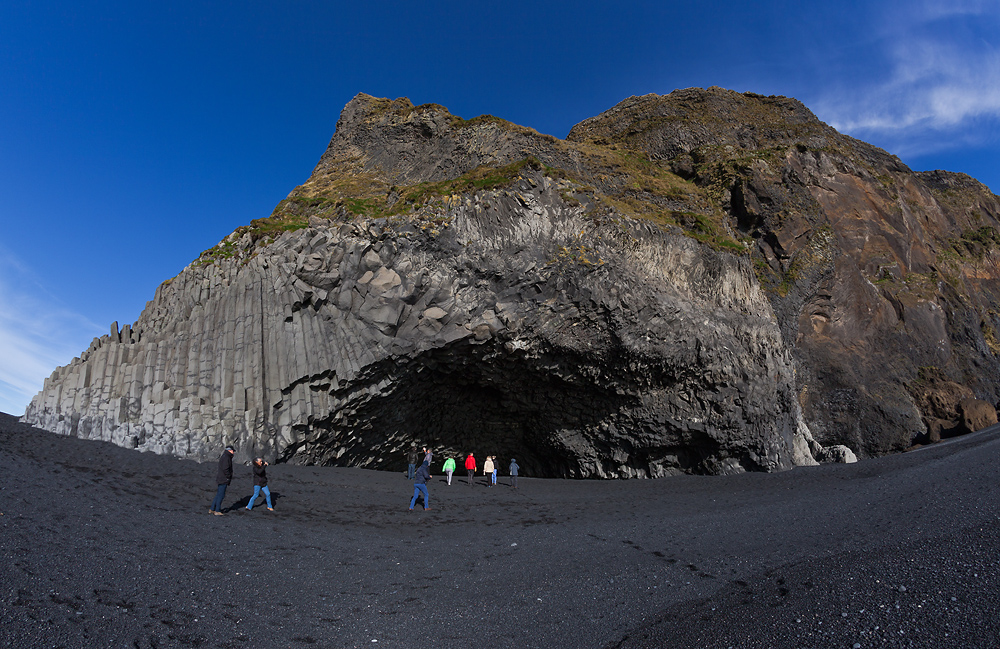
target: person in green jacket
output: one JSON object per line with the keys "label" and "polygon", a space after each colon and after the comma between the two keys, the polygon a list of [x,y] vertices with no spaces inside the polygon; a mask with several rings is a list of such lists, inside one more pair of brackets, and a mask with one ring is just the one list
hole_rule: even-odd
{"label": "person in green jacket", "polygon": [[456,467],[455,459],[449,457],[445,461],[443,467],[445,473],[447,478],[447,484],[451,486],[452,475]]}

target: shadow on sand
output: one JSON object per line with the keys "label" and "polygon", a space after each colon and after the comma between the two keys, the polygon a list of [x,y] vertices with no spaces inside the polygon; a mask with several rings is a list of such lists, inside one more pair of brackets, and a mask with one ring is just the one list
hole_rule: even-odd
{"label": "shadow on sand", "polygon": [[[248,495],[243,497],[222,510],[225,514],[234,511],[238,511],[242,508],[246,509],[251,499],[252,495]],[[277,503],[283,497],[280,493],[275,491],[271,491],[271,500],[273,509],[277,509]],[[254,504],[255,509],[262,506],[266,508],[266,499],[262,493],[257,498]]]}

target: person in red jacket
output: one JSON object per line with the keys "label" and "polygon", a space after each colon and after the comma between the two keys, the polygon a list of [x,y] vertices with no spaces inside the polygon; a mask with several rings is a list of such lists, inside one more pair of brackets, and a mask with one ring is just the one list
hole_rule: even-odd
{"label": "person in red jacket", "polygon": [[470,487],[473,483],[473,477],[475,473],[476,469],[476,461],[472,453],[469,453],[465,461],[465,467],[468,472],[468,480]]}

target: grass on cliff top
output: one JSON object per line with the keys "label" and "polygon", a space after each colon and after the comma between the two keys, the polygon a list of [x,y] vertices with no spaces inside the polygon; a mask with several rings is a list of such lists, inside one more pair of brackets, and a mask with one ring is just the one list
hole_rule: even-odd
{"label": "grass on cliff top", "polygon": [[[563,160],[583,159],[574,171],[543,163],[533,154],[502,167],[480,166],[453,179],[405,186],[392,186],[374,172],[365,171],[361,158],[332,160],[277,205],[269,218],[254,219],[246,229],[254,242],[274,240],[284,232],[307,227],[311,216],[343,222],[359,216],[378,218],[403,216],[452,196],[498,189],[512,185],[528,170],[538,171],[555,180],[567,180],[578,186],[578,190],[560,192],[569,205],[580,205],[579,195],[587,194],[608,205],[614,206],[625,216],[653,221],[663,226],[675,226],[694,239],[720,250],[741,254],[746,252],[746,243],[734,239],[713,192],[672,172],[670,161],[651,160],[647,154],[621,144],[601,145],[590,142],[566,142],[548,137],[545,141],[554,145],[552,162],[559,165]],[[414,112],[447,110],[435,104],[414,106],[406,99],[391,100],[371,98],[368,114],[375,118],[389,112],[404,117]],[[720,177],[731,177],[760,157],[776,159],[779,154],[776,150],[749,153],[715,172]],[[493,125],[509,128],[517,126],[489,114],[467,120],[452,116],[452,127],[459,128]],[[234,256],[236,251],[232,242],[224,242],[202,254],[201,260],[205,263]],[[517,127],[518,131],[539,135],[534,130]]]}
{"label": "grass on cliff top", "polygon": [[980,262],[988,255],[1000,249],[1000,232],[990,226],[983,226],[976,229],[965,230],[958,236],[947,240],[937,256],[939,261],[950,263]]}
{"label": "grass on cliff top", "polygon": [[545,141],[553,144],[559,140],[553,136],[540,133],[534,129],[522,126],[504,119],[491,115],[482,115],[466,120],[460,117],[451,115],[451,127],[458,129],[472,128],[477,126],[492,125],[500,128],[505,131],[540,138]]}
{"label": "grass on cliff top", "polygon": [[281,201],[268,218],[253,219],[249,225],[239,227],[231,236],[199,255],[198,264],[205,265],[236,256],[239,251],[237,243],[244,234],[249,234],[252,242],[272,241],[285,232],[308,227],[309,219],[314,216],[334,220],[349,220],[358,216],[377,218],[398,216],[418,210],[429,203],[457,194],[508,187],[515,182],[527,168],[542,170],[543,166],[535,157],[528,157],[501,167],[480,166],[452,180],[422,183],[404,187],[391,187],[373,175],[364,173],[326,174],[299,188],[299,193]]}
{"label": "grass on cliff top", "polygon": [[598,202],[612,208],[619,213],[634,219],[646,220],[665,228],[675,227],[681,230],[683,234],[717,250],[739,255],[748,254],[749,247],[745,240],[735,240],[728,232],[724,224],[724,216],[720,213],[709,214],[680,210],[663,209],[646,201],[638,200],[630,197],[614,198],[604,195],[597,195]]}
{"label": "grass on cliff top", "polygon": [[[728,234],[724,215],[710,198],[705,189],[677,175],[670,169],[669,162],[652,160],[644,153],[617,145],[605,146],[586,144],[581,146],[589,155],[589,160],[597,172],[593,180],[598,187],[595,192],[597,200],[632,218],[652,221],[663,227],[677,227],[689,236],[716,249],[738,254],[746,253],[747,247]],[[576,174],[568,173],[569,179],[579,182],[588,180]]]}
{"label": "grass on cliff top", "polygon": [[996,199],[1000,197],[992,192],[989,187],[973,177],[961,172],[938,171],[917,173],[921,176],[936,175],[943,177],[937,182],[932,182],[928,184],[929,189],[940,201],[942,197],[956,202],[951,207],[969,208],[978,205],[982,199]]}
{"label": "grass on cliff top", "polygon": [[421,207],[430,200],[452,195],[485,190],[491,190],[509,186],[517,180],[527,168],[539,171],[544,167],[535,157],[531,156],[498,168],[482,165],[452,180],[422,183],[399,190],[400,198],[393,206],[388,215],[398,214]]}
{"label": "grass on cliff top", "polygon": [[664,164],[651,161],[642,153],[626,149],[613,149],[616,158],[612,164],[611,173],[622,175],[624,190],[634,190],[648,194],[649,200],[684,201],[701,200],[702,191],[695,184],[678,176]]}
{"label": "grass on cliff top", "polygon": [[747,250],[745,242],[734,239],[728,232],[725,222],[726,218],[706,189],[677,175],[671,168],[671,161],[652,160],[647,154],[619,143],[601,145],[594,142],[560,142],[568,150],[582,155],[585,163],[585,173],[545,167],[546,176],[567,179],[578,184],[599,202],[631,218],[651,221],[665,227],[676,226],[687,235],[716,249],[743,255]]}
{"label": "grass on cliff top", "polygon": [[234,258],[240,252],[239,243],[243,235],[253,230],[252,226],[240,226],[232,233],[222,241],[215,246],[202,252],[194,263],[198,266],[205,266],[222,260]]}
{"label": "grass on cliff top", "polygon": [[1000,250],[1000,232],[989,226],[984,226],[977,229],[964,231],[957,237],[947,239],[936,254],[937,263],[936,267],[937,275],[951,286],[964,299],[970,300],[977,291],[974,282],[971,286],[969,282],[978,279],[982,270],[981,265]]}

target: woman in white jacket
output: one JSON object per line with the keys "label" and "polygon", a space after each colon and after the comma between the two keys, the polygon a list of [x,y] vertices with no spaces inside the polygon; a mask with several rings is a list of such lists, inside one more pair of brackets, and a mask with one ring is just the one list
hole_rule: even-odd
{"label": "woman in white jacket", "polygon": [[493,456],[487,456],[487,457],[483,465],[483,470],[488,479],[488,483],[487,486],[493,486],[495,483],[495,465],[493,460]]}

